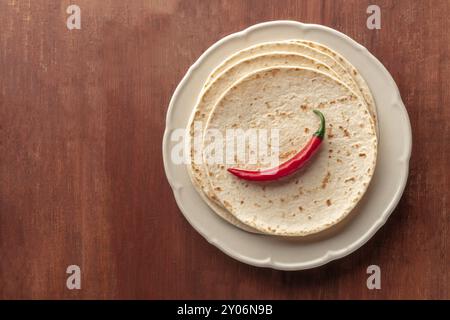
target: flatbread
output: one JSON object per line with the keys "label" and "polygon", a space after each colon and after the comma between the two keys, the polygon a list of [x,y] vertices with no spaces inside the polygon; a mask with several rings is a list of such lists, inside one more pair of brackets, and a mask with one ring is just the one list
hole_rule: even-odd
{"label": "flatbread", "polygon": [[[194,141],[197,135],[203,135],[203,132],[195,132],[195,124],[200,125],[204,128],[210,113],[220,97],[232,84],[248,74],[257,70],[271,66],[282,66],[289,65],[310,67],[334,76],[338,76],[331,68],[317,60],[304,55],[292,53],[273,53],[255,56],[244,60],[237,64],[232,66],[226,70],[218,77],[204,90],[192,115],[189,124],[190,142],[190,163],[188,166],[188,171],[194,186],[200,194],[205,202],[209,205],[214,212],[232,224],[237,226],[247,231],[255,231],[242,224],[225,209],[215,197],[214,193],[209,187],[204,170],[203,163],[198,163],[197,159],[202,160],[201,151],[201,145],[195,145]],[[197,136],[197,140],[201,142],[201,138]]]}

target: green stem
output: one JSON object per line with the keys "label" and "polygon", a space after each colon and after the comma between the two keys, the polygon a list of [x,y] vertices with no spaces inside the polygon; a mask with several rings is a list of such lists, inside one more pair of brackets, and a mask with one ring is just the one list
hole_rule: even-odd
{"label": "green stem", "polygon": [[325,130],[325,119],[323,114],[318,110],[313,110],[313,111],[320,119],[321,123],[319,128],[313,135],[318,137],[318,138],[322,139],[324,138]]}

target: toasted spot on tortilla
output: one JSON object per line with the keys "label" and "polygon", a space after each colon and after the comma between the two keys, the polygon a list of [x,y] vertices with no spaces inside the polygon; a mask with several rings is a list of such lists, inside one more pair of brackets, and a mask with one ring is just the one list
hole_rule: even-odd
{"label": "toasted spot on tortilla", "polygon": [[330,199],[326,199],[328,200],[326,202],[327,206],[331,206],[331,204],[332,204]]}
{"label": "toasted spot on tortilla", "polygon": [[327,185],[329,182],[331,175],[332,174],[328,171],[324,178],[323,178],[321,187],[323,188],[321,189],[325,189]]}
{"label": "toasted spot on tortilla", "polygon": [[344,129],[344,136],[349,137],[350,135],[349,131],[346,129]]}

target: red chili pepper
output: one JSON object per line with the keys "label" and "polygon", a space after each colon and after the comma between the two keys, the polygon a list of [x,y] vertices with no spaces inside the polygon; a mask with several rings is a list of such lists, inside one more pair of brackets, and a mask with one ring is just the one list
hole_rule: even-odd
{"label": "red chili pepper", "polygon": [[321,123],[319,129],[314,133],[312,137],[303,149],[299,151],[296,155],[287,161],[276,167],[267,169],[253,171],[251,170],[245,170],[234,168],[228,168],[228,171],[239,178],[252,181],[269,181],[278,179],[290,175],[304,166],[312,157],[318,149],[324,137],[325,131],[325,119],[322,113],[317,110],[312,110],[320,119]]}

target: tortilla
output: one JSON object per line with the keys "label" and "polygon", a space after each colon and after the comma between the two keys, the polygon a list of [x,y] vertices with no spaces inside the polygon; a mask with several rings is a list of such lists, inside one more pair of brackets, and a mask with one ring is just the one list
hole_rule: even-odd
{"label": "tortilla", "polygon": [[194,139],[196,134],[203,135],[203,132],[195,132],[194,127],[195,123],[200,124],[204,128],[210,113],[222,94],[234,83],[251,72],[270,66],[283,66],[287,65],[311,67],[337,77],[337,74],[329,67],[312,58],[303,55],[290,53],[273,53],[269,54],[259,55],[242,61],[226,70],[205,89],[202,94],[194,111],[189,123],[190,141],[190,163],[188,166],[188,171],[194,186],[200,194],[205,202],[209,205],[214,212],[232,224],[248,231],[254,231],[243,225],[226,210],[215,197],[214,193],[209,187],[203,165],[202,163],[196,163],[196,157],[201,158],[201,146],[195,146]]}
{"label": "tortilla", "polygon": [[327,122],[325,138],[318,152],[306,167],[292,175],[277,181],[263,182],[253,182],[241,180],[227,172],[228,166],[254,170],[269,167],[266,163],[249,164],[238,159],[236,164],[215,164],[205,163],[208,181],[216,199],[240,222],[267,234],[289,236],[304,236],[322,231],[336,224],[347,216],[364,194],[371,180],[376,163],[377,137],[373,121],[365,105],[350,88],[342,82],[328,74],[310,68],[290,67],[272,67],[253,72],[230,87],[220,98],[209,117],[205,131],[203,151],[209,148],[208,132],[215,128],[225,136],[225,130],[238,127],[244,130],[251,129],[265,129],[280,128],[279,162],[286,161],[305,145],[320,123],[312,110],[317,109],[323,113]]}

